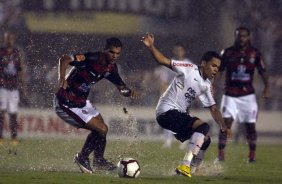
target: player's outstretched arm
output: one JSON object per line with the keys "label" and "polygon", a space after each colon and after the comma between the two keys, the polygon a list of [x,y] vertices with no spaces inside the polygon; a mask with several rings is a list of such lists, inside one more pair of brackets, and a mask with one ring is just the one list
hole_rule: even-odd
{"label": "player's outstretched arm", "polygon": [[66,71],[69,65],[72,60],[72,58],[71,57],[67,55],[63,55],[59,60],[59,69],[58,74],[59,80],[58,78],[59,82],[59,86],[65,88],[67,87],[67,84],[65,79]]}
{"label": "player's outstretched arm", "polygon": [[220,127],[220,131],[224,132],[226,133],[228,138],[231,138],[232,137],[232,133],[230,129],[227,128],[222,117],[221,113],[216,106],[217,105],[214,105],[210,107],[209,106],[210,112],[213,118],[219,126]]}
{"label": "player's outstretched arm", "polygon": [[141,41],[143,42],[146,47],[150,50],[154,58],[159,64],[164,65],[170,68],[171,68],[171,60],[162,54],[154,45],[154,35],[149,33],[146,33],[146,35],[142,37]]}
{"label": "player's outstretched arm", "polygon": [[118,86],[117,84],[117,87],[120,92],[120,94],[126,97],[130,97],[131,99],[135,99],[139,98],[140,94],[139,96],[139,93],[134,90],[129,89],[127,86]]}

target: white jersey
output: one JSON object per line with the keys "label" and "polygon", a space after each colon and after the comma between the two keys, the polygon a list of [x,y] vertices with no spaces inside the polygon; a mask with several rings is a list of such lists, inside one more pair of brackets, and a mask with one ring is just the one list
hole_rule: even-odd
{"label": "white jersey", "polygon": [[[176,73],[172,71],[172,70],[165,66],[161,65],[157,67],[154,72],[154,75],[157,77],[163,82],[170,84],[174,78],[176,74]],[[192,61],[186,58],[180,61],[187,62],[191,62],[192,64]]]}
{"label": "white jersey", "polygon": [[197,98],[201,101],[204,107],[209,107],[215,104],[215,101],[212,94],[212,90],[211,83],[209,79],[204,80],[200,74],[198,66],[190,62],[184,61],[171,60],[171,64],[172,70],[176,72],[176,75],[174,79],[163,95],[161,96],[156,108],[156,112],[157,116],[163,113],[173,109],[177,110],[181,112],[186,113],[188,108],[190,107],[193,100]]}

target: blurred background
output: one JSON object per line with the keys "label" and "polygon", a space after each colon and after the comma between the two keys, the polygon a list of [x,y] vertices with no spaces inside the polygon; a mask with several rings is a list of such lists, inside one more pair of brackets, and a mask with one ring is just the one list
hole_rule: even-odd
{"label": "blurred background", "polygon": [[[115,87],[107,81],[102,81],[93,87],[90,97],[94,104],[116,105],[121,107],[136,106],[144,108],[154,109],[160,96],[158,82],[153,72],[157,66],[150,54],[139,40],[147,31],[155,34],[157,47],[168,56],[172,57],[171,47],[178,42],[182,42],[187,50],[187,57],[197,63],[204,52],[208,50],[214,50],[219,52],[223,49],[232,45],[234,38],[234,29],[242,25],[250,28],[252,36],[252,44],[262,52],[269,71],[272,98],[266,101],[259,100],[262,112],[278,112],[277,117],[274,121],[281,127],[282,93],[282,76],[281,72],[282,66],[282,0],[243,0],[239,1],[231,0],[111,0],[0,0],[0,24],[2,33],[6,30],[14,30],[17,34],[18,46],[24,51],[24,60],[27,65],[28,98],[22,99],[21,104],[23,111],[27,109],[51,110],[53,94],[57,89],[57,67],[59,57],[64,54],[101,50],[104,45],[105,39],[112,36],[119,37],[124,45],[121,57],[118,63],[122,77],[126,83],[141,92],[141,98],[135,102],[121,97]],[[255,83],[258,96],[263,87],[256,74]],[[220,88],[217,99],[221,97]],[[193,108],[197,109],[200,106],[196,104]],[[108,116],[107,112],[104,116]]]}

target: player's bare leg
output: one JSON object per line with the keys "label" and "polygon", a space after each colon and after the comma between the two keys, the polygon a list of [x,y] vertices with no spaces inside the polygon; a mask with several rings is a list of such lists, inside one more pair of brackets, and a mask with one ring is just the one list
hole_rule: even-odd
{"label": "player's bare leg", "polygon": [[[89,156],[94,150],[95,148],[95,144],[97,140],[97,135],[99,135],[98,138],[101,137],[106,137],[108,129],[107,125],[104,123],[103,119],[100,114],[97,116],[92,118],[83,128],[87,129],[91,131],[87,137],[80,153],[76,154],[74,158],[75,163],[77,163],[80,169],[83,173],[93,173],[93,171],[90,165]],[[101,143],[101,147],[105,147],[105,143]]]}
{"label": "player's bare leg", "polygon": [[164,137],[165,141],[162,147],[165,148],[171,148],[172,144],[173,133],[171,131],[164,129],[163,132]]}
{"label": "player's bare leg", "polygon": [[205,153],[209,146],[211,142],[211,140],[210,136],[206,136],[204,140],[204,142],[198,154],[199,155],[194,155],[194,156],[191,162],[191,172],[192,174],[196,172],[201,166],[205,156]]}
{"label": "player's bare leg", "polygon": [[17,114],[15,113],[11,113],[13,114],[9,114],[9,118],[10,124],[9,123],[11,134],[11,147],[9,149],[9,154],[12,154],[17,155],[17,147],[19,143],[18,139],[17,138],[17,130],[18,126],[17,119]]}
{"label": "player's bare leg", "polygon": [[0,145],[2,145],[4,143],[3,138],[3,134],[4,120],[4,112],[2,111],[0,111]]}
{"label": "player's bare leg", "polygon": [[[224,154],[224,150],[226,145],[227,139],[227,134],[225,132],[221,132],[220,130],[218,140],[218,160],[220,161],[224,161],[225,157]],[[224,118],[225,124],[228,129],[230,129],[232,125],[233,119],[231,118]]]}
{"label": "player's bare leg", "polygon": [[248,142],[249,146],[249,163],[251,163],[255,162],[255,156],[256,146],[257,134],[256,130],[255,123],[245,123],[246,131],[246,138]]}
{"label": "player's bare leg", "polygon": [[103,119],[101,115],[99,114],[98,116],[93,118],[86,124],[84,128],[91,130],[91,132],[88,136],[82,149],[80,153],[81,155],[85,157],[89,157],[90,153],[94,150],[94,157],[93,164],[96,169],[100,169],[111,170],[115,169],[117,167],[115,165],[109,162],[104,158],[104,154],[106,145],[106,137],[108,130],[108,126],[105,124]]}
{"label": "player's bare leg", "polygon": [[[176,168],[176,173],[181,174],[188,177],[191,177],[191,173],[190,168],[191,168],[192,160],[199,152],[205,140],[205,138],[209,130],[209,125],[206,123],[198,119],[193,124],[192,128],[194,132],[191,137],[190,140],[188,147],[188,149],[184,157],[182,164]],[[208,147],[207,145],[206,149]]]}

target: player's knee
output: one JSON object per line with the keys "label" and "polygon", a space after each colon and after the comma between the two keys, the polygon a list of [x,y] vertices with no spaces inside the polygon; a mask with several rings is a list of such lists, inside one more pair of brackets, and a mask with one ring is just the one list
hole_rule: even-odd
{"label": "player's knee", "polygon": [[205,123],[204,123],[200,125],[195,129],[195,132],[197,132],[201,133],[205,135],[207,135],[207,133],[208,133],[210,128],[209,124]]}

